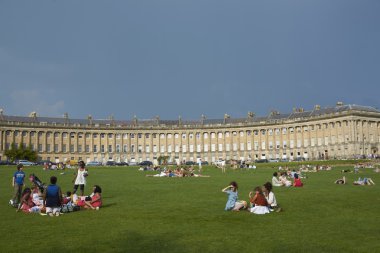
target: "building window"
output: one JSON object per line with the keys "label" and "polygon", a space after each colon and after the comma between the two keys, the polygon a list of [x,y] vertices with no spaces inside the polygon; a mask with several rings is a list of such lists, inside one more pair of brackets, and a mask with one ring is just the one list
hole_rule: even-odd
{"label": "building window", "polygon": [[88,153],[90,152],[90,148],[89,145],[86,145],[85,148],[86,149],[85,152]]}
{"label": "building window", "polygon": [[105,151],[105,146],[103,145],[101,145],[101,153],[104,153]]}
{"label": "building window", "polygon": [[97,147],[97,145],[93,145],[93,152],[96,153],[98,152]]}
{"label": "building window", "polygon": [[62,147],[62,152],[67,152],[66,144],[63,144]]}
{"label": "building window", "polygon": [[108,136],[109,140],[111,138],[113,138],[113,134],[111,133],[109,133]]}
{"label": "building window", "polygon": [[82,152],[82,145],[78,145],[78,152]]}
{"label": "building window", "polygon": [[119,153],[120,153],[120,145],[118,143],[116,146],[116,152]]}
{"label": "building window", "polygon": [[123,145],[123,152],[126,153],[127,151],[127,145]]}
{"label": "building window", "polygon": [[141,139],[142,138],[142,134],[140,133],[138,133],[138,139]]}
{"label": "building window", "polygon": [[54,144],[54,152],[57,153],[58,151],[58,144]]}
{"label": "building window", "polygon": [[131,152],[134,153],[135,151],[135,145],[131,145]]}
{"label": "building window", "polygon": [[74,145],[72,143],[70,146],[70,152],[73,153],[74,151]]}
{"label": "building window", "polygon": [[47,144],[46,146],[46,150],[47,152],[51,152],[50,148],[50,144]]}
{"label": "building window", "polygon": [[43,151],[42,144],[38,144],[38,152],[42,152]]}
{"label": "building window", "polygon": [[108,152],[111,153],[112,153],[112,145],[108,145]]}

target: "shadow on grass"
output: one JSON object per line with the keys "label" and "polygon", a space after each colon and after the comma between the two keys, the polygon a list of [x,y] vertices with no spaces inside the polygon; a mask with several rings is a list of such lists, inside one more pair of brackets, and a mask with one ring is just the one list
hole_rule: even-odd
{"label": "shadow on grass", "polygon": [[112,206],[116,206],[118,204],[115,202],[113,203],[111,203],[103,204],[101,208],[104,209],[102,208],[107,208]]}

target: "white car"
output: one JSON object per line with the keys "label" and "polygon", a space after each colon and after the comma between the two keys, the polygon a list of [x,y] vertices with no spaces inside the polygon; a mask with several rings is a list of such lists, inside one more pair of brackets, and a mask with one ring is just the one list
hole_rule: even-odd
{"label": "white car", "polygon": [[220,166],[225,165],[225,161],[223,160],[218,160],[213,163],[217,166]]}
{"label": "white car", "polygon": [[21,164],[25,166],[31,166],[36,165],[36,163],[28,161],[29,160],[20,160],[19,159],[18,164]]}

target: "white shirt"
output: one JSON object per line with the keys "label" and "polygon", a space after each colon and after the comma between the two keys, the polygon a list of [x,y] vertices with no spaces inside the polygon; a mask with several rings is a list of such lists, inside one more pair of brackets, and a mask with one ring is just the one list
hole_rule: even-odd
{"label": "white shirt", "polygon": [[274,207],[277,206],[277,202],[275,196],[273,192],[270,192],[266,198],[269,205]]}
{"label": "white shirt", "polygon": [[81,185],[81,184],[85,185],[86,183],[86,178],[84,176],[85,172],[86,174],[87,172],[86,170],[82,170],[78,169],[77,176],[75,181],[75,185]]}

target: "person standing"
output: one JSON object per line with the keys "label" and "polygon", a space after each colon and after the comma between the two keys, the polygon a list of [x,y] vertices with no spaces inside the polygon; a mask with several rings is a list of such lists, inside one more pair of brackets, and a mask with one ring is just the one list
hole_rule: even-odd
{"label": "person standing", "polygon": [[62,203],[62,194],[61,189],[57,184],[56,186],[57,181],[57,177],[53,176],[50,179],[50,184],[46,189],[44,192],[43,199],[44,206],[46,207],[46,213],[50,216],[59,216],[60,214],[60,207]]}
{"label": "person standing", "polygon": [[74,183],[74,189],[72,194],[75,194],[79,187],[81,192],[81,196],[84,196],[84,187],[86,184],[86,177],[88,176],[88,172],[85,168],[85,163],[82,161],[80,161],[79,164],[79,168],[72,182]]}
{"label": "person standing", "polygon": [[199,158],[198,163],[199,175],[201,175],[202,171],[202,160],[203,159]]}
{"label": "person standing", "polygon": [[23,171],[23,166],[22,164],[18,164],[17,166],[17,170],[14,174],[12,180],[12,186],[14,189],[14,193],[13,197],[10,201],[10,204],[15,206],[20,203],[21,195],[23,189],[24,183],[25,174]]}

